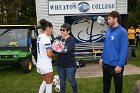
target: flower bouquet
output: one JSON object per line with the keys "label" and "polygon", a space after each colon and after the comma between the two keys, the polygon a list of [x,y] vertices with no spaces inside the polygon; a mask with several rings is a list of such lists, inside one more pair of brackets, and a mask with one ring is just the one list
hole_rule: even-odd
{"label": "flower bouquet", "polygon": [[61,41],[63,40],[59,40],[58,39],[54,40],[54,42],[52,44],[52,48],[55,52],[60,53],[68,51],[67,50],[65,44],[66,43]]}

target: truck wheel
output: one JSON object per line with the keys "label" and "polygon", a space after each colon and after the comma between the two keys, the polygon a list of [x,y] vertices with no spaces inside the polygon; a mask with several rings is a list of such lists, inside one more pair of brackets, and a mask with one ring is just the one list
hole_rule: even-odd
{"label": "truck wheel", "polygon": [[32,65],[33,67],[32,62],[32,61],[31,57],[29,57],[22,60],[22,62],[21,67],[22,65],[22,71],[25,73],[29,73],[32,69]]}

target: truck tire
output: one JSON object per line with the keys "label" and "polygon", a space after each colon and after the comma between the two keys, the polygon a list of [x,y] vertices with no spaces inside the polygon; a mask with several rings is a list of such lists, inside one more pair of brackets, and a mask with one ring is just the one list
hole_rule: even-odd
{"label": "truck tire", "polygon": [[22,68],[22,71],[25,73],[29,73],[32,69],[33,64],[32,63],[32,58],[30,57],[23,59],[21,64]]}

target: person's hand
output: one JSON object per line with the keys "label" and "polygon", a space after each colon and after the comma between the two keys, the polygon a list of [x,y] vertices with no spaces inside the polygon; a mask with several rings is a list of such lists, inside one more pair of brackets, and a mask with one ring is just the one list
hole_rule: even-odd
{"label": "person's hand", "polygon": [[103,61],[101,58],[99,61],[100,66],[101,64],[102,66]]}
{"label": "person's hand", "polygon": [[116,66],[115,69],[115,73],[121,73],[122,69],[122,67],[118,66]]}

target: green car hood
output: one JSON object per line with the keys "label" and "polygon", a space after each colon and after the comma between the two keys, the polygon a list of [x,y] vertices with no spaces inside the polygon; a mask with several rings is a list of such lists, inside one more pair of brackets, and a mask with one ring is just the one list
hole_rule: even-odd
{"label": "green car hood", "polygon": [[24,52],[21,50],[0,50],[0,55],[15,55],[19,57],[26,57],[32,54],[30,53],[32,52]]}
{"label": "green car hood", "polygon": [[18,55],[23,51],[20,50],[0,50],[0,55]]}

